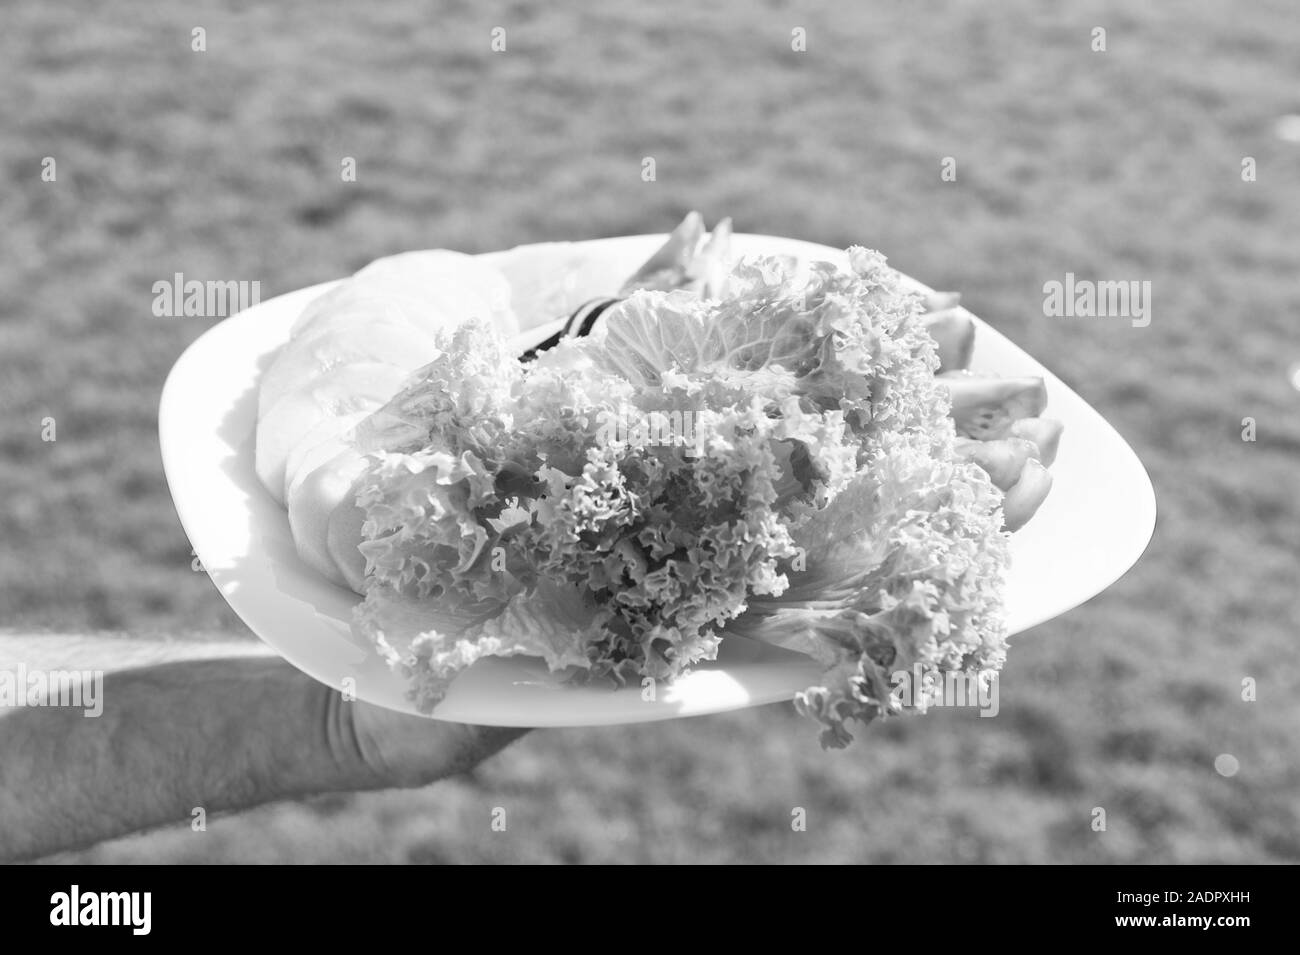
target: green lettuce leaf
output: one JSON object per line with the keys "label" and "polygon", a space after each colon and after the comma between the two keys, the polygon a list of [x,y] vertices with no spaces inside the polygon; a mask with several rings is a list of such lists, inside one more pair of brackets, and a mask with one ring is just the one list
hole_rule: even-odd
{"label": "green lettuce leaf", "polygon": [[364,514],[367,593],[355,623],[409,679],[420,706],[434,707],[456,674],[482,656],[532,654],[558,669],[586,677],[671,679],[716,655],[722,639],[738,634],[808,653],[825,667],[824,679],[798,696],[799,708],[822,723],[825,745],[847,743],[847,723],[895,712],[888,674],[918,662],[944,669],[997,669],[1006,654],[1000,597],[1007,552],[997,494],[981,470],[957,459],[946,391],[936,384],[934,343],[919,320],[919,305],[878,253],[854,247],[846,270],[818,262],[799,274],[784,259],[758,259],[737,265],[715,301],[683,293],[638,292],[611,309],[592,336],[564,342],[525,368],[487,327],[470,323],[442,342],[443,353],[356,433],[371,462],[356,499]]}

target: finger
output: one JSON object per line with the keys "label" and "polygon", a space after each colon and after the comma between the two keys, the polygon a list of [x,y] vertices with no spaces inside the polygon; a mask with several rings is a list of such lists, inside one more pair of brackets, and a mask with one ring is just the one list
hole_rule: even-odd
{"label": "finger", "polygon": [[340,747],[364,765],[382,786],[418,786],[468,770],[526,732],[525,728],[484,726],[443,721],[398,712],[358,700],[336,706],[341,728],[336,735],[345,741],[352,740],[356,745]]}
{"label": "finger", "polygon": [[454,775],[468,771],[485,759],[499,752],[512,742],[529,732],[529,727],[497,727],[463,724],[444,724],[450,731],[440,753],[441,763],[438,768],[438,777]]}

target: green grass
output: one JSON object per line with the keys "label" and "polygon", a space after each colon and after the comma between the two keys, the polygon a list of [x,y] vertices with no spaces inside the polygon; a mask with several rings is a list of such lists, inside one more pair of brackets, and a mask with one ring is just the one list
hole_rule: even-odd
{"label": "green grass", "polygon": [[[1275,117],[1300,111],[1300,28],[1289,0],[1228,4],[1008,3],[873,3],[869,13],[832,3],[604,4],[581,13],[510,4],[201,3],[179,6],[127,1],[102,9],[13,0],[0,35],[0,216],[5,238],[0,265],[0,620],[5,626],[177,633],[243,630],[191,559],[161,474],[155,428],[158,391],[173,360],[211,321],[151,317],[152,283],[181,270],[188,278],[261,280],[264,297],[344,274],[386,252],[432,245],[479,251],[530,241],[664,230],[692,206],[751,231],[879,247],[905,272],[950,289],[1061,375],[1121,429],[1151,471],[1162,512],[1153,545],[1137,568],[1100,598],[1016,641],[996,720],[953,711],[871,727],[847,753],[820,752],[813,728],[782,707],[648,727],[536,733],[468,777],[425,790],[322,799],[220,818],[201,836],[183,828],[115,842],[69,858],[102,861],[740,861],[1239,862],[1300,860],[1295,461],[1300,448],[1300,397],[1284,379],[1300,352],[1296,222],[1300,220],[1300,148],[1273,135]],[[1153,282],[1152,326],[1043,318],[1042,283],[1064,274]],[[1240,774],[1224,779],[1212,767],[1220,752],[1240,759]],[[341,157],[357,157],[358,183],[340,182]],[[508,808],[508,832],[490,832],[491,807]],[[491,27],[506,27],[507,52],[489,52]],[[1090,51],[1092,27],[1108,28],[1108,52]],[[56,157],[58,182],[40,181],[41,157]],[[1244,676],[1259,680],[1258,703],[1239,699]],[[1241,157],[1256,157],[1258,182],[1241,182]],[[939,180],[943,156],[957,158],[958,182]],[[1258,419],[1259,441],[1239,440],[1244,416]],[[808,832],[790,832],[794,806],[808,809]],[[207,53],[190,52],[192,27],[207,29]],[[58,441],[39,440],[43,416],[57,418]],[[790,51],[793,27],[807,28],[808,52]],[[1094,806],[1107,808],[1109,831],[1090,831]],[[657,181],[641,182],[641,157],[656,158]]]}

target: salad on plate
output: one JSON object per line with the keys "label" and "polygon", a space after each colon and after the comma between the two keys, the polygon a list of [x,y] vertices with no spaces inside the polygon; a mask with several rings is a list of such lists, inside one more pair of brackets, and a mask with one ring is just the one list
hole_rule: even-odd
{"label": "salad on plate", "polygon": [[483,657],[532,655],[573,683],[670,681],[716,655],[724,640],[753,640],[807,654],[823,675],[795,697],[798,709],[820,723],[824,745],[845,745],[851,723],[926,705],[923,697],[900,701],[890,675],[919,668],[989,679],[1008,653],[1003,598],[1009,534],[1028,520],[1045,497],[1061,426],[1047,418],[1042,380],[979,377],[968,372],[975,328],[952,294],[913,294],[877,251],[850,247],[846,266],[777,256],[731,260],[727,221],[707,236],[694,213],[615,295],[582,305],[523,355],[510,346],[523,310],[502,275],[455,252],[412,253],[379,261],[310,305],[262,381],[257,440],[257,474],[286,506],[299,555],[320,573],[360,594],[352,625],[404,678],[419,709],[433,713],[457,675]]}

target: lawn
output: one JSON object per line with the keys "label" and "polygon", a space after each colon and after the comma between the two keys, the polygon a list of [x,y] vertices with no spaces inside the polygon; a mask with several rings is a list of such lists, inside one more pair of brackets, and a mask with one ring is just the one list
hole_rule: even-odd
{"label": "lawn", "polygon": [[[1108,417],[1137,450],[1157,486],[1160,520],[1148,554],[1119,584],[1080,609],[1018,637],[1004,678],[998,719],[953,710],[871,726],[847,752],[821,752],[814,728],[784,706],[645,727],[536,732],[470,775],[421,791],[324,798],[219,818],[201,835],[181,826],[58,858],[88,861],[1075,862],[1300,862],[1300,772],[1296,461],[1300,450],[1300,396],[1287,379],[1299,355],[1300,145],[1277,134],[1277,118],[1300,112],[1300,23],[1290,0],[1225,3],[874,2],[592,4],[585,10],[498,3],[201,2],[175,6],[126,0],[104,8],[9,0],[0,37],[0,222],[5,230],[0,272],[0,626],[189,635],[247,633],[192,561],[164,482],[156,437],[157,396],[172,362],[213,320],[153,317],[153,282],[172,277],[260,281],[263,298],[348,273],[381,254],[434,245],[478,252],[530,241],[665,231],[689,208],[735,217],[737,229],[877,248],[923,282],[963,291],[965,303],[1043,361]],[[1044,317],[1042,285],[1065,275],[1152,282],[1152,324]],[[510,812],[506,833],[488,826],[495,806]],[[1240,761],[1232,778],[1215,771],[1220,753]],[[807,832],[791,831],[793,808],[807,809]],[[342,182],[342,158],[356,159],[357,182]],[[1093,807],[1107,809],[1107,831],[1092,831]],[[1241,699],[1245,677],[1258,681],[1257,701]],[[1257,441],[1242,441],[1244,417],[1256,419]],[[44,418],[56,419],[57,441],[42,441]],[[956,181],[940,178],[944,157],[956,160]],[[1254,158],[1256,181],[1242,181],[1242,158]],[[506,50],[491,50],[493,28],[505,29]],[[42,181],[45,156],[56,160],[56,181]],[[655,158],[655,181],[642,181],[643,158]],[[790,48],[794,29],[806,31],[806,52]],[[1106,29],[1106,51],[1094,51],[1093,28]]]}

